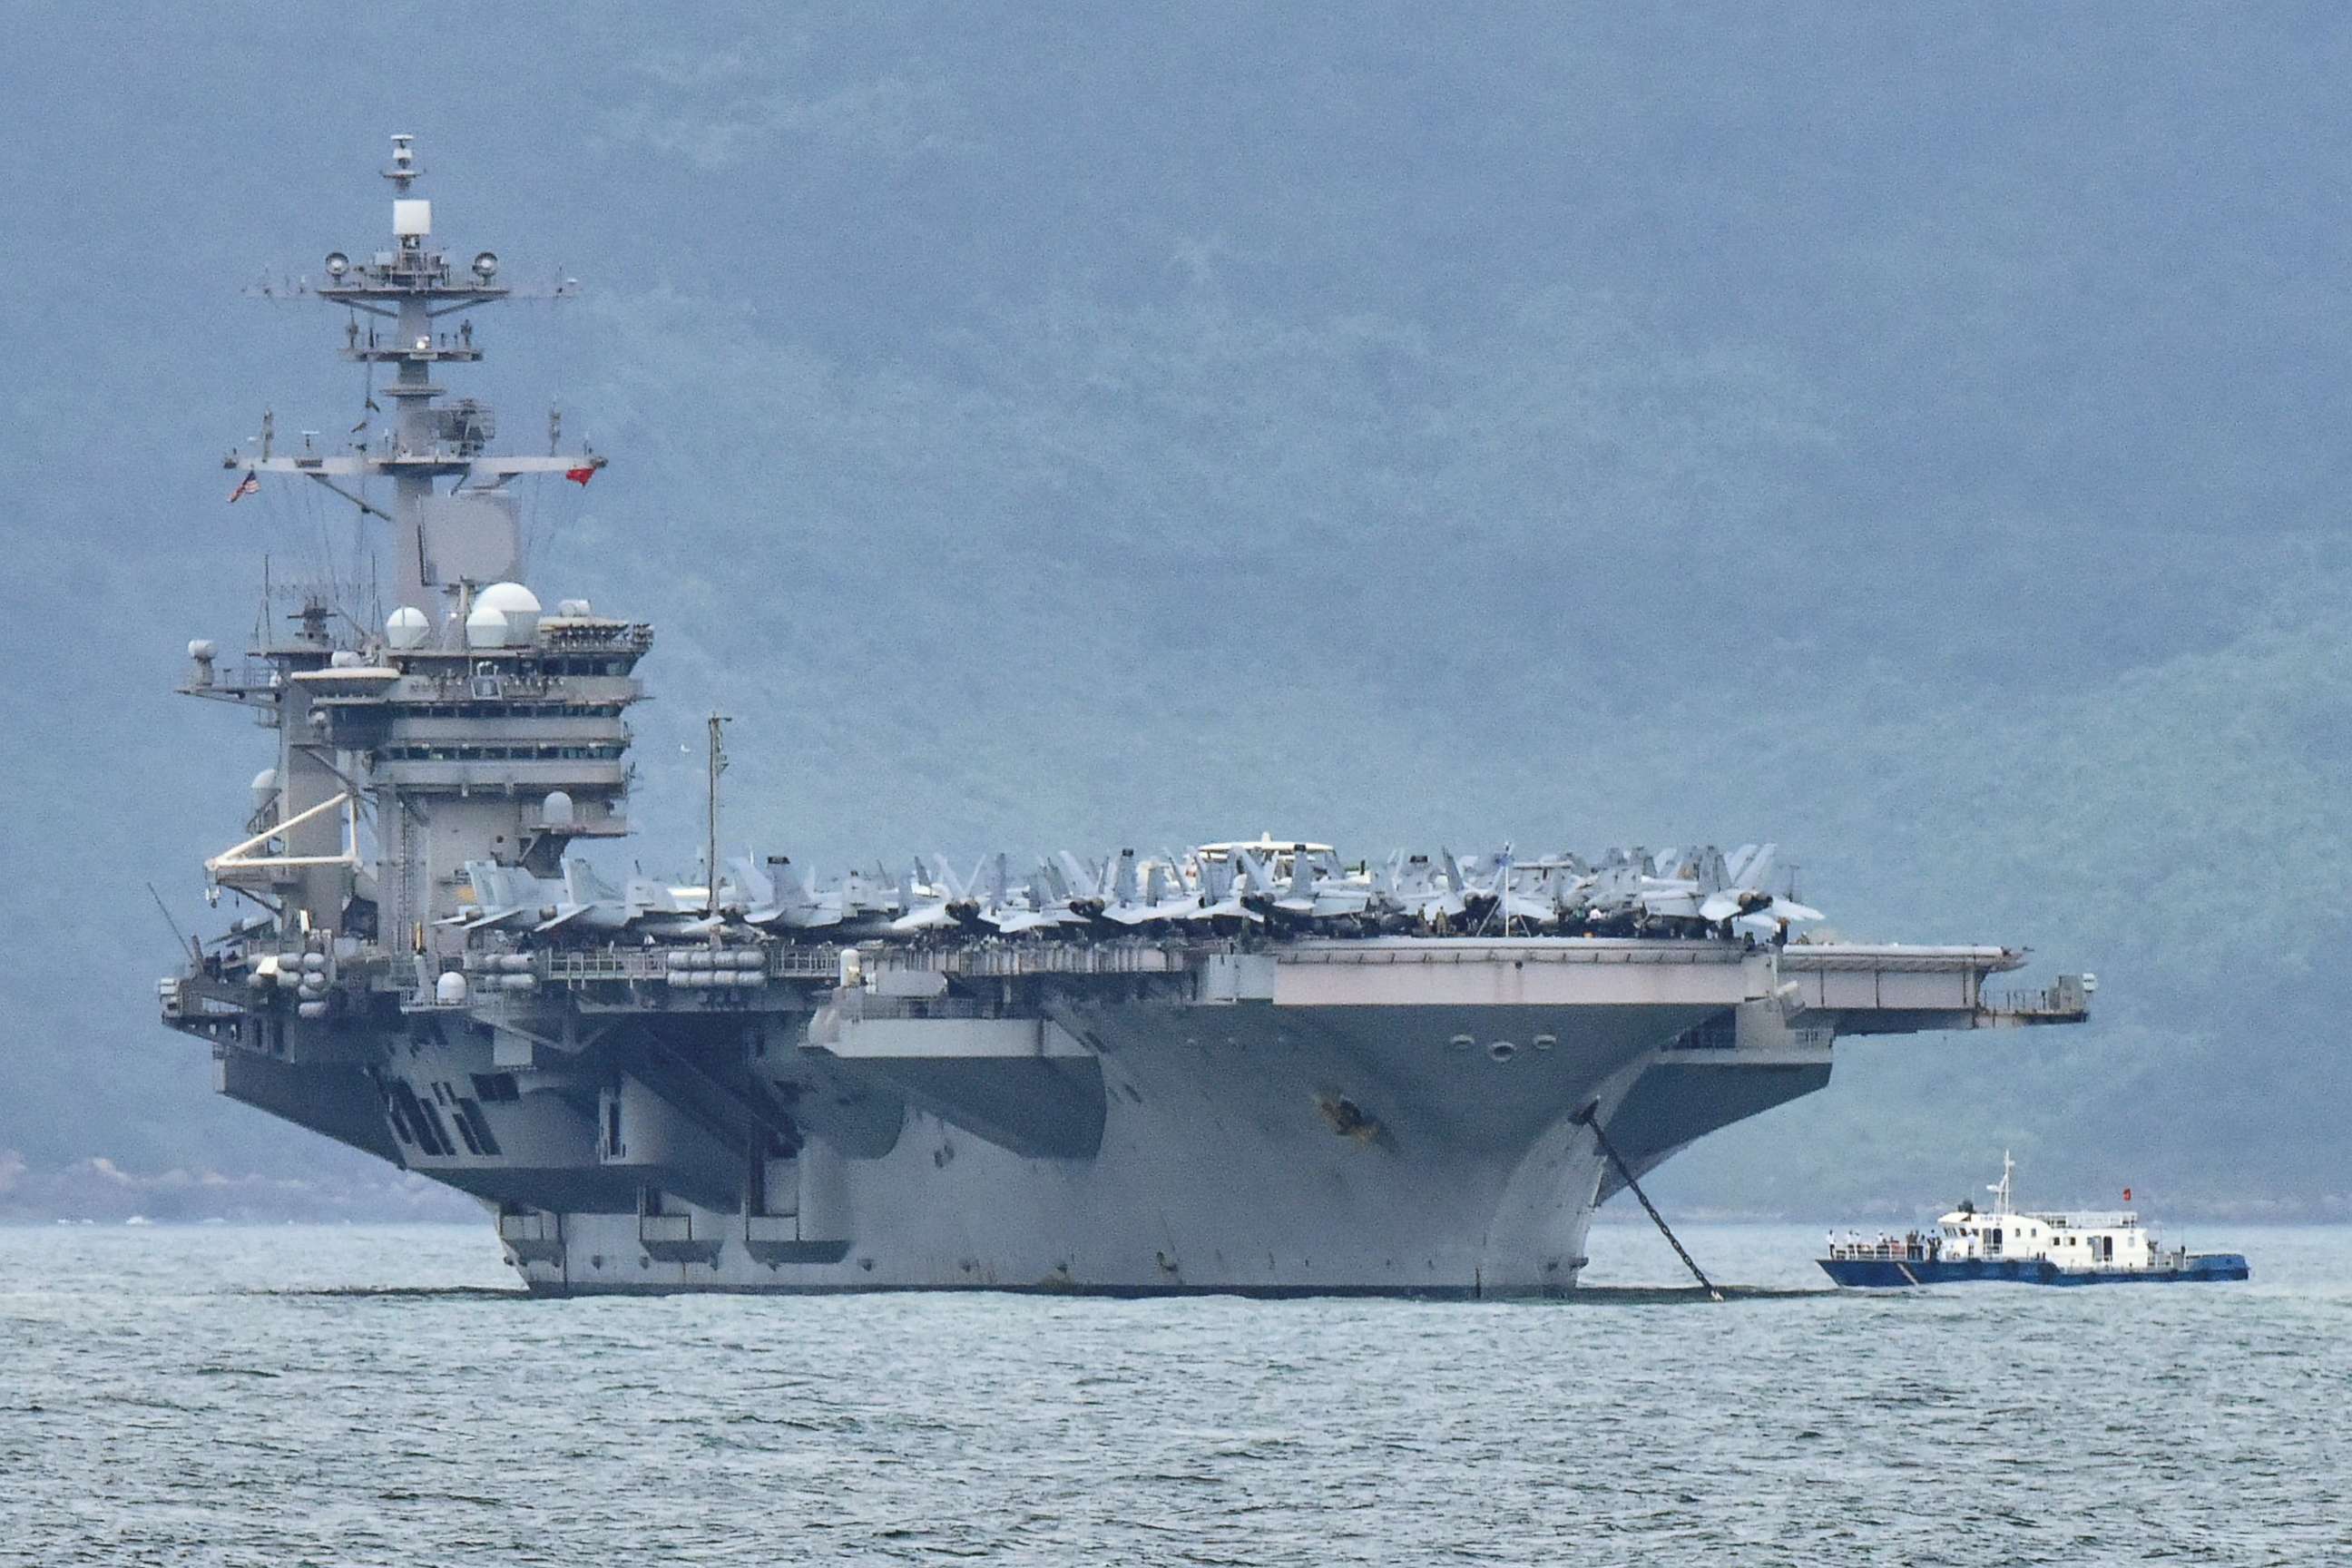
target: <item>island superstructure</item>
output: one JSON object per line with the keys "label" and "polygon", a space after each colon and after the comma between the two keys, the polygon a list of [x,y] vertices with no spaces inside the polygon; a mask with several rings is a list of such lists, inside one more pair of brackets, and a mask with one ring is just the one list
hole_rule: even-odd
{"label": "island superstructure", "polygon": [[205,871],[246,912],[161,984],[165,1022],[211,1044],[222,1093],[480,1198],[524,1281],[540,1292],[1015,1287],[1115,1292],[1547,1294],[1573,1286],[1594,1206],[1696,1138],[1824,1085],[1840,1037],[2081,1021],[2085,978],[2006,998],[1989,987],[2025,958],[2005,946],[1891,946],[1816,940],[1769,846],[1458,858],[1443,849],[1350,862],[1330,847],[1289,837],[950,865],[939,857],[827,878],[781,854],[725,856],[716,828],[720,722],[710,722],[711,831],[694,870],[673,880],[599,868],[628,827],[630,727],[653,627],[523,586],[517,484],[594,477],[599,454],[494,455],[494,415],[436,379],[481,357],[469,313],[511,296],[488,250],[460,265],[437,237],[410,139],[395,137],[391,247],[328,261],[310,294],[346,310],[345,357],[390,373],[391,428],[343,451],[232,452],[236,493],[268,483],[322,484],[386,524],[397,597],[383,617],[313,594],[234,664],[199,640],[183,690],[251,709],[275,739],[248,819]]}

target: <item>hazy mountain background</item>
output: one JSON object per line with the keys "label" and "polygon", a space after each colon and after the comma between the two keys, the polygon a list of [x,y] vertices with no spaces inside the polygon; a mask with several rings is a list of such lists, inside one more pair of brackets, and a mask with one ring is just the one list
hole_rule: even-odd
{"label": "hazy mountain background", "polygon": [[1841,932],[1871,939],[2009,941],[2104,982],[2088,1029],[1846,1044],[1832,1089],[1702,1143],[1655,1182],[1677,1208],[1825,1215],[1954,1197],[2016,1149],[2032,1197],[2100,1199],[2126,1182],[2175,1212],[2352,1213],[2342,998],[2352,989],[2352,671],[2343,509],[2352,17],[2340,8],[1232,5],[341,8],[12,4],[0,75],[0,260],[5,260],[0,853],[10,870],[0,1021],[0,1213],[462,1213],[465,1206],[211,1096],[203,1052],[154,1024],[151,980],[173,956],[144,882],[196,921],[202,858],[235,837],[267,740],[230,712],[169,697],[192,635],[241,646],[263,552],[288,575],[352,559],[366,537],[317,496],[226,505],[220,454],[275,406],[281,439],[341,440],[362,397],[330,310],[238,299],[240,287],[381,241],[386,132],[414,131],[452,248],[498,247],[514,281],[576,273],[584,301],[485,312],[486,395],[528,448],[551,400],[615,462],[586,494],[549,484],[535,583],[659,623],[640,741],[642,853],[683,865],[696,838],[695,725],[714,704],[736,714],[729,837],[823,862],[922,850],[1147,847],[1270,828],[1379,855],[1394,847],[1781,841]]}

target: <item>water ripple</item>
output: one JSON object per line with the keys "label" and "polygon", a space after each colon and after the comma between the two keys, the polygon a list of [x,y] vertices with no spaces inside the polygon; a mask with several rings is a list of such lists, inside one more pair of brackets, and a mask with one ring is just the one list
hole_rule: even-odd
{"label": "water ripple", "polygon": [[1710,1272],[1750,1282],[1710,1307],[1634,1231],[1595,1234],[1597,1287],[1570,1304],[1094,1300],[975,1295],[540,1301],[512,1288],[487,1236],[461,1229],[1,1230],[0,1563],[373,1562],[478,1563],[941,1562],[1254,1564],[1561,1560],[1649,1563],[2318,1563],[2352,1558],[2352,1493],[2338,1406],[2351,1378],[2352,1231],[2246,1233],[2259,1278],[2249,1287],[2061,1292],[2005,1286],[1886,1297],[1820,1290],[1803,1229],[1692,1227]]}

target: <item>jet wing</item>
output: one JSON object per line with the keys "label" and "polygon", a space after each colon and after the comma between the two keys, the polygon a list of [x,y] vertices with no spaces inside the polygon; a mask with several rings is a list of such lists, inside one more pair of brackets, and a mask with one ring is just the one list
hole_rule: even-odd
{"label": "jet wing", "polygon": [[1741,901],[1738,894],[1730,891],[1718,891],[1709,895],[1698,907],[1698,916],[1711,923],[1720,922],[1740,913]]}

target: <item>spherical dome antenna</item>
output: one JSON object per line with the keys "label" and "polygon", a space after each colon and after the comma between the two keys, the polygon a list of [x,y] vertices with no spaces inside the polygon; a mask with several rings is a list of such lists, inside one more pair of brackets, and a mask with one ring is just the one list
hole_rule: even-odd
{"label": "spherical dome antenna", "polygon": [[541,613],[541,605],[535,595],[526,585],[512,582],[498,582],[482,588],[475,597],[475,605],[493,605],[503,612],[523,611],[535,616]]}
{"label": "spherical dome antenna", "polygon": [[465,620],[464,628],[467,646],[472,648],[492,648],[510,646],[511,629],[509,615],[493,605],[478,601]]}
{"label": "spherical dome antenna", "polygon": [[[500,582],[483,588],[474,600],[476,614],[488,606],[504,616],[509,628],[505,646],[517,646],[530,642],[535,634],[541,613],[541,603],[530,589],[518,583]],[[469,637],[472,620],[468,617]]]}
{"label": "spherical dome antenna", "polygon": [[430,635],[431,623],[423,611],[414,606],[403,605],[387,617],[384,629],[386,642],[393,649],[405,651],[422,646]]}

